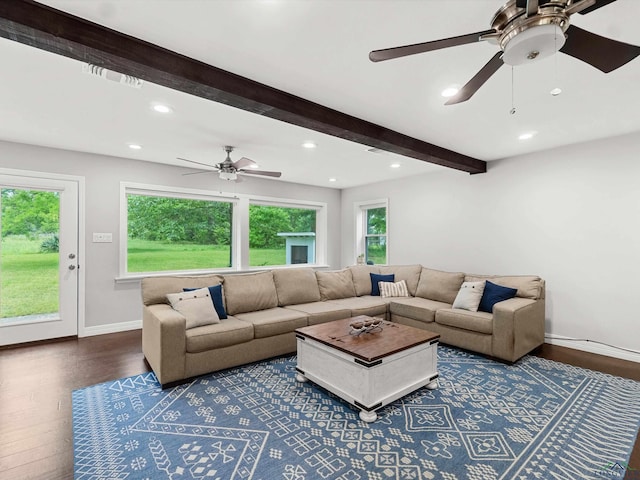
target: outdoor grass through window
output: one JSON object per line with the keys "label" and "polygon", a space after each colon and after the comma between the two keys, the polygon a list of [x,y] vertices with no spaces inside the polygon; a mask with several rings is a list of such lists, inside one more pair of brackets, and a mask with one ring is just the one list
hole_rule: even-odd
{"label": "outdoor grass through window", "polygon": [[232,240],[232,220],[233,204],[230,202],[129,194],[127,198],[128,202],[128,235],[127,266],[128,272],[176,271],[185,270],[227,268],[232,266],[231,248]]}
{"label": "outdoor grass through window", "polygon": [[[127,236],[126,273],[175,272],[194,270],[238,269],[249,267],[278,266],[292,264],[312,264],[316,262],[316,235],[317,207],[253,202],[244,203],[236,198],[222,197],[182,192],[146,191],[133,188],[125,192],[127,205]],[[247,255],[233,249],[245,246],[246,238],[237,238],[233,231],[234,226],[244,224],[243,216],[248,214],[249,230],[236,233],[248,237],[249,250]]]}
{"label": "outdoor grass through window", "polygon": [[7,319],[56,313],[59,309],[59,297],[58,293],[59,281],[58,273],[59,265],[58,243],[59,225],[59,196],[58,192],[16,189],[1,189],[1,198],[0,229],[1,233],[0,254],[0,318]]}

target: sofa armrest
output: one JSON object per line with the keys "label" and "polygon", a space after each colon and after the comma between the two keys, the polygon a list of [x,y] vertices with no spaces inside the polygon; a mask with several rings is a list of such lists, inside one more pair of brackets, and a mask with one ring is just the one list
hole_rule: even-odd
{"label": "sofa armrest", "polygon": [[545,303],[544,299],[535,300],[517,297],[494,304],[493,312],[493,328],[492,355],[498,358],[512,362],[517,360],[544,342],[545,314]]}
{"label": "sofa armrest", "polygon": [[163,385],[178,380],[184,379],[186,358],[186,318],[166,304],[155,304],[143,307],[142,347],[144,356],[152,368],[159,382]]}

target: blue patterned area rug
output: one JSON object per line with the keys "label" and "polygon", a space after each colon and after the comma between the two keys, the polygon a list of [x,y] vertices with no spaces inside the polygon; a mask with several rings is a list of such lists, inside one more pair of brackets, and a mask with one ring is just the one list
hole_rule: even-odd
{"label": "blue patterned area rug", "polygon": [[313,479],[348,480],[407,480],[576,479],[623,478],[640,423],[640,383],[529,356],[510,366],[451,348],[439,346],[439,389],[421,389],[381,410],[377,422],[366,424],[359,419],[357,410],[310,383],[295,382],[295,357],[279,358],[203,376],[189,384],[162,391],[152,372],[78,390],[73,393],[73,414],[75,479],[309,480]]}

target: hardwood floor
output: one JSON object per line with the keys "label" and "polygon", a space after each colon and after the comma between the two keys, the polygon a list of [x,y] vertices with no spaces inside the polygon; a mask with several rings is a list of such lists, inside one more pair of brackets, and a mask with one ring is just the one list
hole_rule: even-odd
{"label": "hardwood floor", "polygon": [[[25,346],[0,350],[0,480],[24,480],[28,479],[65,480],[73,479],[73,446],[71,394],[72,390],[149,371],[141,352],[141,330]],[[635,363],[546,344],[535,354],[542,357],[640,381],[640,366]],[[627,472],[626,480],[640,479],[640,443],[637,438],[630,464],[636,470]]]}

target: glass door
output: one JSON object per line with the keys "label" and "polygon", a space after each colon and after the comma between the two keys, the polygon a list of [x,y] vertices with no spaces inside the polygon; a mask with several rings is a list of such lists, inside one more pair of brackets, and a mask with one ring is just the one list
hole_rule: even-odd
{"label": "glass door", "polygon": [[0,174],[0,346],[61,337],[78,335],[78,185],[75,181]]}

